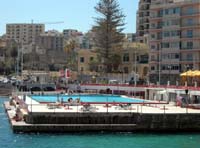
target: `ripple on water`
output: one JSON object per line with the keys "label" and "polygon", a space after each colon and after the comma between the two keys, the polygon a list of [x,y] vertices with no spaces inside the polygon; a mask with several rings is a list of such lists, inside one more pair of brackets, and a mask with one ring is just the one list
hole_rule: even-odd
{"label": "ripple on water", "polygon": [[[107,133],[103,132],[95,133],[87,133],[65,134],[48,134],[32,133],[28,134],[24,133],[19,133],[17,134],[13,133],[7,120],[7,117],[3,107],[0,108],[0,148],[172,148],[170,147],[179,148],[199,148],[200,142],[200,134],[197,133],[195,134],[190,133],[186,134],[150,134],[128,133]],[[2,106],[5,99],[0,99],[0,106]]]}

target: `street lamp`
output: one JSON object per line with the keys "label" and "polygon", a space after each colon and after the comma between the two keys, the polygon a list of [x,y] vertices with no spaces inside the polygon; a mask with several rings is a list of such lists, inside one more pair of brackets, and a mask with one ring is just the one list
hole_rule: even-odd
{"label": "street lamp", "polygon": [[170,85],[171,80],[170,77],[171,79],[170,74],[172,66],[170,65],[168,65],[169,74],[168,79],[168,85]]}
{"label": "street lamp", "polygon": [[[186,73],[186,77],[185,86],[188,86],[188,77]],[[185,68],[186,72],[189,70],[190,66],[189,65],[185,65]]]}
{"label": "street lamp", "polygon": [[123,84],[123,69],[120,69],[119,72],[121,75],[121,84]]}
{"label": "street lamp", "polygon": [[136,52],[135,50],[135,62],[134,66],[135,64],[134,69],[135,72],[134,77],[134,85],[136,88],[137,83],[136,76],[137,71],[136,73],[137,69],[136,65],[137,61],[137,57]]}

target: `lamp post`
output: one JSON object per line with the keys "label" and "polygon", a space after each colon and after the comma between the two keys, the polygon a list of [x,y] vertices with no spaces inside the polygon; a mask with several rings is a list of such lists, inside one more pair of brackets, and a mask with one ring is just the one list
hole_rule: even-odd
{"label": "lamp post", "polygon": [[121,75],[121,84],[123,84],[123,70],[121,69],[120,68],[119,72]]}
{"label": "lamp post", "polygon": [[134,66],[135,64],[134,69],[135,73],[134,74],[134,86],[135,88],[134,97],[136,97],[136,92],[137,80],[136,81],[137,77],[137,66],[136,68],[137,64],[136,66],[137,61],[137,57],[136,52],[135,50],[135,61]]}
{"label": "lamp post", "polygon": [[170,78],[171,68],[173,66],[169,65],[168,66],[169,73],[168,78],[168,85],[170,85],[171,79],[170,80],[171,76]]}
{"label": "lamp post", "polygon": [[19,54],[20,56],[19,51],[19,43],[17,41],[17,63],[16,72],[17,78],[19,75]]}
{"label": "lamp post", "polygon": [[[185,86],[188,86],[188,79],[187,72],[186,74],[186,79]],[[185,68],[186,72],[188,71],[190,67],[189,65],[185,65]]]}
{"label": "lamp post", "polygon": [[81,69],[80,74],[81,72],[80,78],[80,82],[82,85],[83,73],[83,68],[81,66]]}
{"label": "lamp post", "polygon": [[137,69],[136,65],[137,59],[136,50],[135,53],[135,58],[134,69],[135,73],[134,78],[134,85],[136,88],[137,82],[136,77]]}
{"label": "lamp post", "polygon": [[[158,75],[158,84],[160,87],[161,79],[161,48],[157,49],[159,50],[159,51],[158,55],[159,53],[158,58],[159,65],[157,66],[159,66]],[[159,46],[161,47],[161,45]]]}

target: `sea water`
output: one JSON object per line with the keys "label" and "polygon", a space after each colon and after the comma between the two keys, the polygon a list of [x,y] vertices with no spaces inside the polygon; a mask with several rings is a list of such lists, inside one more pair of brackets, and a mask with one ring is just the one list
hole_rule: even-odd
{"label": "sea water", "polygon": [[60,134],[56,133],[48,134],[37,133],[31,134],[19,133],[17,134],[12,132],[3,104],[4,101],[8,100],[8,98],[0,97],[0,148],[200,148],[200,133],[190,133],[182,134],[184,133],[170,134],[162,133],[158,134],[146,133],[106,133],[102,132],[94,133],[74,133]]}

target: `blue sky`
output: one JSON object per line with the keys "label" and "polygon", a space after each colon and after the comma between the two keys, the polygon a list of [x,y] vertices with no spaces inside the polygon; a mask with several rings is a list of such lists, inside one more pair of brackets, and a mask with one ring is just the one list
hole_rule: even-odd
{"label": "blue sky", "polygon": [[[94,20],[93,18],[97,16],[96,12],[95,12],[94,8],[99,0],[2,0],[0,7],[0,35],[4,34],[6,30],[6,23],[31,23],[32,19],[34,23],[57,22],[61,21],[65,23],[53,24],[46,24],[46,30],[55,29],[61,31],[64,29],[78,29],[79,31],[86,32],[91,29],[92,25],[94,25]],[[138,0],[118,0],[120,7],[123,11],[126,16],[126,23],[124,32],[135,32],[136,28],[136,13],[138,5]]]}

